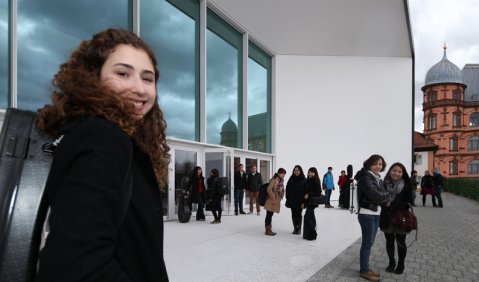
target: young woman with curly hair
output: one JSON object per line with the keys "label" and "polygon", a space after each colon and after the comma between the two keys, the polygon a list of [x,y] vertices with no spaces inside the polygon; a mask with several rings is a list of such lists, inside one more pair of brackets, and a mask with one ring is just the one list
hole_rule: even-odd
{"label": "young woman with curly hair", "polygon": [[46,200],[51,210],[48,221],[50,231],[39,259],[38,281],[168,281],[163,254],[163,218],[160,191],[167,186],[167,170],[170,157],[165,135],[166,124],[158,104],[156,89],[159,74],[155,57],[151,49],[134,33],[125,30],[109,29],[93,36],[91,40],[83,41],[67,62],[61,65],[53,80],[52,104],[40,109],[37,125],[42,132],[59,139],[46,187]]}

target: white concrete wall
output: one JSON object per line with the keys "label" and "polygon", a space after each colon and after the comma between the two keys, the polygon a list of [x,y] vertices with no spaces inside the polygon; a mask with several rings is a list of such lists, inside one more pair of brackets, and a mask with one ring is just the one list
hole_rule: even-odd
{"label": "white concrete wall", "polygon": [[429,170],[429,152],[425,151],[427,152],[415,152],[415,154],[419,155],[421,159],[421,163],[420,164],[416,163],[414,165],[414,169],[418,172],[418,176],[422,177],[423,175],[424,177],[424,172],[427,170]]}
{"label": "white concrete wall", "polygon": [[360,57],[319,57],[297,56],[276,56],[276,93],[276,143],[277,167],[284,167],[288,172],[286,179],[290,176],[294,164],[301,164],[305,171],[312,166],[317,166],[321,179],[328,166],[332,166],[336,182],[341,170],[352,164],[356,172],[371,154],[381,154],[389,165],[397,161],[402,162],[410,171],[412,160],[411,140],[412,136],[412,58]]}

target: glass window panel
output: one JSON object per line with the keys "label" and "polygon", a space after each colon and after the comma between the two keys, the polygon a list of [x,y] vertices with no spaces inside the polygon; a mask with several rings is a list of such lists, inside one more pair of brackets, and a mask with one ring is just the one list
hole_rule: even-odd
{"label": "glass window panel", "polygon": [[472,127],[479,127],[479,112],[475,112],[470,115],[470,121],[469,126]]}
{"label": "glass window panel", "polygon": [[250,42],[249,45],[248,72],[248,149],[251,150],[263,152],[271,152],[271,126],[270,95],[270,84],[271,62],[271,57],[265,53],[255,45]]}
{"label": "glass window panel", "polygon": [[468,150],[471,151],[475,150],[479,150],[479,137],[477,136],[473,136],[468,139]]}
{"label": "glass window panel", "polygon": [[242,35],[208,9],[207,52],[207,82],[206,105],[206,138],[208,143],[225,145],[226,146],[240,148],[242,147],[242,119],[241,110],[242,106],[241,99],[241,69]]}
{"label": "glass window panel", "polygon": [[8,55],[9,45],[9,38],[8,33],[9,21],[8,0],[0,0],[0,63],[0,109],[5,109],[8,105],[9,94],[8,93],[9,89],[9,85],[10,75],[8,68],[10,59]]}
{"label": "glass window panel", "polygon": [[479,160],[473,160],[468,163],[468,174],[479,174]]}
{"label": "glass window panel", "polygon": [[103,1],[89,0],[80,1],[72,0],[55,1],[47,0],[38,0],[34,1],[18,0],[17,32],[18,40],[18,108],[34,110],[50,102],[51,82],[53,76],[58,70],[60,64],[66,61],[71,53],[79,44],[81,40],[89,39],[94,34],[108,28],[122,28],[127,29],[131,24],[130,10],[131,12],[131,1],[125,1],[107,0]]}
{"label": "glass window panel", "polygon": [[160,77],[157,87],[160,105],[167,123],[167,135],[182,139],[199,141],[199,66],[199,1],[187,0],[189,1],[141,0],[141,19],[140,24],[141,36],[151,47],[154,51],[158,60],[158,65],[160,72]]}

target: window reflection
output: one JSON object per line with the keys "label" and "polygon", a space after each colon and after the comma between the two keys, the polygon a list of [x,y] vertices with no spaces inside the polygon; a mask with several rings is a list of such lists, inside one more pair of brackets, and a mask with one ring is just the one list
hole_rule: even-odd
{"label": "window reflection", "polygon": [[164,0],[141,0],[141,36],[153,49],[157,58],[160,72],[160,78],[157,86],[159,98],[159,102],[168,125],[167,130],[168,136],[189,140],[199,140],[198,112],[199,104],[197,100],[199,88],[198,84],[198,51],[199,1],[170,1],[182,9],[176,7]]}
{"label": "window reflection", "polygon": [[8,46],[9,42],[8,37],[8,26],[9,20],[8,5],[8,0],[0,0],[0,63],[0,81],[0,109],[5,109],[8,105],[8,95],[9,76],[8,65],[9,60],[8,53]]}
{"label": "window reflection", "polygon": [[30,1],[24,0],[18,0],[17,32],[18,40],[18,108],[35,110],[50,102],[51,82],[53,76],[58,70],[60,64],[66,61],[71,52],[79,45],[80,41],[89,38],[94,34],[107,28],[122,28],[127,29],[129,25],[129,8],[131,1],[125,1],[107,0],[103,1],[89,0],[80,1],[72,0],[57,1],[43,0]]}
{"label": "window reflection", "polygon": [[271,116],[269,104],[269,88],[268,86],[270,82],[269,77],[269,73],[271,70],[271,58],[250,42],[248,64],[248,149],[251,150],[263,152],[271,152],[270,144],[271,136],[270,124]]}
{"label": "window reflection", "polygon": [[242,40],[241,34],[233,29],[211,11],[208,11],[207,50],[207,83],[206,106],[206,127],[207,143],[220,144],[231,147],[242,148],[241,120],[240,103],[241,92],[240,77],[240,64]]}

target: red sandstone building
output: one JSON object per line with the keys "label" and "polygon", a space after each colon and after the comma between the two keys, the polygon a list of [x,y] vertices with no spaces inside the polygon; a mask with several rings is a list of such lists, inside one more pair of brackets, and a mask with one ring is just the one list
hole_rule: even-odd
{"label": "red sandstone building", "polygon": [[462,177],[472,177],[479,178],[479,64],[466,64],[462,70],[448,60],[446,54],[446,47],[444,47],[444,54],[442,60],[429,69],[426,76],[425,84],[422,88],[423,94],[424,129],[423,135],[439,147],[433,157],[433,166],[439,169],[443,175],[451,178]]}

